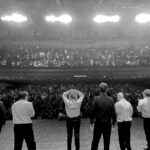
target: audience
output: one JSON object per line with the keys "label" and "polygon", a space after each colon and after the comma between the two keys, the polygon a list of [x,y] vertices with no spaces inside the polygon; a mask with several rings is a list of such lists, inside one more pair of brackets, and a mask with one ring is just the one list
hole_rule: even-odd
{"label": "audience", "polygon": [[23,44],[13,45],[9,46],[4,46],[0,48],[0,68],[6,68],[10,67],[17,68],[58,68],[91,67],[115,67],[128,66],[126,67],[133,66],[139,66],[143,65],[148,66],[150,63],[149,57],[150,57],[149,49],[148,47],[142,48],[133,47],[121,48],[89,48],[85,49],[75,48],[56,48],[46,47],[39,45],[33,45],[31,46]]}
{"label": "audience", "polygon": [[[29,85],[17,87],[13,87],[1,88],[0,91],[0,99],[3,103],[5,105],[6,111],[6,115],[7,119],[11,119],[11,109],[10,109],[12,105],[17,98],[19,91],[24,90],[28,91],[29,95],[29,101],[32,102],[35,109],[35,118],[39,119],[58,118],[59,114],[59,113],[64,114],[65,114],[65,108],[64,103],[61,96],[63,92],[68,90],[72,88],[76,89],[80,91],[85,94],[84,99],[81,108],[82,116],[85,117],[89,117],[90,115],[93,99],[93,97],[99,95],[99,91],[97,91],[98,84],[84,84],[80,83],[82,84],[59,84],[39,85]],[[134,113],[133,112],[133,116],[137,117],[139,114],[136,108],[138,103],[138,99],[142,98],[142,91],[146,88],[145,86],[119,83],[115,83],[109,84],[110,86],[109,85],[108,95],[112,97],[116,103],[116,96],[118,92],[123,92],[126,99],[132,104]]]}

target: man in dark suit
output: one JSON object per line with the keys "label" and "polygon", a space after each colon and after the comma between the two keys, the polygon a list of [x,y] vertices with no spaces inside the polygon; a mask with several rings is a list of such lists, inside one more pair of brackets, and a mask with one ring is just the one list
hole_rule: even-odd
{"label": "man in dark suit", "polygon": [[101,83],[99,86],[99,87],[101,94],[101,95],[94,98],[91,115],[90,122],[90,126],[92,130],[94,127],[93,135],[93,139],[91,147],[91,150],[97,150],[98,148],[98,146],[101,135],[103,135],[104,143],[104,150],[109,150],[110,140],[111,131],[112,125],[114,126],[116,122],[116,115],[115,111],[114,102],[112,98],[107,95],[108,85],[105,83]]}
{"label": "man in dark suit", "polygon": [[143,120],[143,125],[145,133],[147,144],[147,148],[143,149],[146,150],[150,150],[150,128],[149,130],[150,126],[150,89],[145,89],[143,92],[143,97],[144,97],[143,99],[139,99],[139,104],[138,102],[137,110],[141,113]]}
{"label": "man in dark suit", "polygon": [[2,101],[0,101],[0,134],[2,129],[2,128],[5,123],[5,108]]}

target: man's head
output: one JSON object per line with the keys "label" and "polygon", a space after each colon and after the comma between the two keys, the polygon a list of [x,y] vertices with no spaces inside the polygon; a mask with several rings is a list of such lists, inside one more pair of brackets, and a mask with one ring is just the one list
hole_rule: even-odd
{"label": "man's head", "polygon": [[124,99],[124,96],[122,92],[119,92],[117,95],[117,100],[120,101],[122,99]]}
{"label": "man's head", "polygon": [[72,89],[69,94],[69,99],[77,100],[78,96],[77,91],[73,89]]}
{"label": "man's head", "polygon": [[145,89],[143,92],[143,96],[146,97],[150,97],[150,89]]}
{"label": "man's head", "polygon": [[20,91],[18,95],[18,99],[23,99],[28,100],[28,92],[26,91]]}
{"label": "man's head", "polygon": [[102,93],[106,93],[108,89],[108,87],[107,83],[102,82],[101,84],[100,82],[99,88],[101,92]]}

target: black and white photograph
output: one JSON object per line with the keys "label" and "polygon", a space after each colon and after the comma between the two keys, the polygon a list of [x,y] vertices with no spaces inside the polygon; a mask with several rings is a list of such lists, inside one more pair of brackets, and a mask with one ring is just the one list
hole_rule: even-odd
{"label": "black and white photograph", "polygon": [[0,0],[0,150],[150,150],[150,0]]}

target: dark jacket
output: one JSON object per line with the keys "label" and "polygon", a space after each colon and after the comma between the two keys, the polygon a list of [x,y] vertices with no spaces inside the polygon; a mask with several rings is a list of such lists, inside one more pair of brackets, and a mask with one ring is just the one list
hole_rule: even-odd
{"label": "dark jacket", "polygon": [[94,98],[92,109],[90,120],[90,123],[93,124],[94,122],[94,121],[102,123],[112,123],[114,125],[116,121],[116,114],[115,110],[114,103],[113,99],[106,94],[104,93],[101,94],[101,95]]}
{"label": "dark jacket", "polygon": [[5,108],[1,100],[0,103],[0,125],[4,125],[5,123]]}

